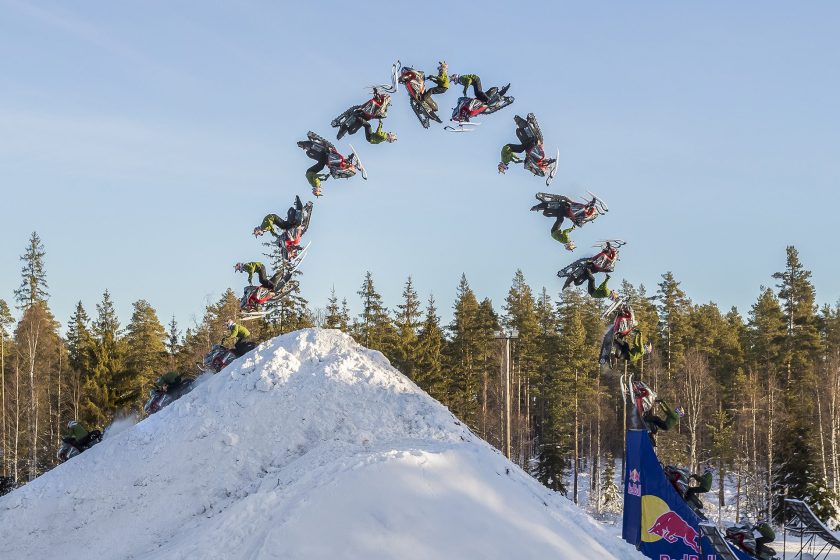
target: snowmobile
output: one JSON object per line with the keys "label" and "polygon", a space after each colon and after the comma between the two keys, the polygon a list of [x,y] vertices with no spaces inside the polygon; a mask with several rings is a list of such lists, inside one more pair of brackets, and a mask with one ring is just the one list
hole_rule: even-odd
{"label": "snowmobile", "polygon": [[[517,126],[517,137],[525,144],[531,146],[526,149],[526,156],[523,162],[523,166],[526,170],[539,177],[546,177],[546,186],[550,185],[556,174],[559,157],[559,148],[555,158],[546,158],[544,147],[543,137],[538,123],[533,113],[528,113],[526,120],[518,115],[513,116]],[[500,173],[506,168],[500,163]]]}
{"label": "snowmobile", "polygon": [[398,82],[404,84],[409,95],[411,107],[421,124],[425,128],[429,128],[431,119],[442,124],[441,118],[437,115],[438,106],[431,96],[427,100],[422,100],[424,94],[426,90],[425,81],[425,73],[410,67],[400,67]]}
{"label": "snowmobile", "polygon": [[[616,368],[619,359],[631,360],[631,348],[641,346],[642,342],[641,338],[642,334],[637,325],[632,310],[626,300],[619,300],[614,302],[601,317],[606,317],[618,308],[629,307],[630,317],[623,313],[618,313],[613,322],[606,331],[601,345],[600,360],[601,364],[609,363],[610,367]],[[647,343],[644,347],[644,353],[649,353],[653,348]],[[614,333],[626,333],[618,336]]]}
{"label": "snowmobile", "polygon": [[233,350],[227,348],[219,344],[215,344],[204,358],[202,364],[198,367],[203,371],[212,371],[213,373],[217,373],[226,367],[237,358],[237,357]]}
{"label": "snowmobile", "polygon": [[304,259],[308,246],[308,244],[299,254],[297,259],[291,264],[276,272],[271,280],[275,287],[274,292],[263,286],[246,286],[240,301],[241,319],[246,320],[262,317],[268,314],[268,311],[261,311],[260,307],[267,303],[278,301],[298,287],[298,282],[292,279],[294,272]]}
{"label": "snowmobile", "polygon": [[62,439],[62,443],[56,455],[58,459],[62,463],[90,448],[102,440],[102,434],[100,430],[93,430],[88,433],[88,436],[78,443],[74,438],[66,437]]}
{"label": "snowmobile", "polygon": [[592,257],[579,259],[568,265],[557,272],[557,277],[566,279],[563,288],[564,290],[573,284],[579,286],[586,282],[588,278],[586,271],[588,267],[592,273],[605,272],[609,273],[614,271],[615,264],[619,257],[619,248],[627,242],[617,239],[613,240],[604,240],[593,246],[602,248],[600,252]]}
{"label": "snowmobile", "polygon": [[389,93],[396,93],[397,76],[399,61],[392,66],[391,84],[371,86],[373,97],[362,105],[357,105],[349,108],[331,122],[331,126],[340,129],[337,135],[337,139],[341,139],[347,131],[354,135],[365,123],[375,119],[386,119],[391,100]]}
{"label": "snowmobile", "polygon": [[352,135],[359,130],[365,123],[375,119],[383,119],[387,117],[387,111],[390,105],[391,97],[389,94],[381,93],[376,89],[374,89],[374,96],[364,104],[353,106],[331,121],[331,127],[338,128],[337,139],[341,139],[348,131]]}
{"label": "snowmobile", "polygon": [[[322,137],[310,131],[307,133],[308,141],[301,141],[297,142],[298,146],[306,151],[312,150],[316,152],[326,153],[328,174],[319,175],[319,178],[324,181],[331,177],[334,178],[351,178],[360,170],[363,179],[367,180],[367,173],[358,155],[351,144],[352,155],[346,158],[338,152],[334,145]],[[316,192],[312,192],[317,196],[321,196],[320,189]]]}
{"label": "snowmobile", "polygon": [[152,388],[149,393],[150,397],[144,406],[144,411],[147,416],[155,413],[167,406],[192,390],[194,381],[193,379],[183,381],[175,387],[170,386],[169,390],[165,391],[156,388]]}
{"label": "snowmobile", "polygon": [[[452,113],[451,120],[457,124],[457,127],[463,130],[465,124],[470,124],[471,119],[481,114],[490,114],[498,111],[510,105],[514,102],[514,97],[510,96],[502,96],[498,94],[498,88],[494,87],[486,92],[491,102],[486,104],[477,98],[464,97],[460,97]],[[446,130],[458,130],[454,127],[448,126]]]}
{"label": "snowmobile", "polygon": [[776,551],[772,548],[766,545],[757,546],[754,527],[747,522],[742,525],[736,525],[726,528],[725,533],[725,538],[746,553],[761,560],[777,560]]}
{"label": "snowmobile", "polygon": [[686,494],[689,487],[689,481],[690,477],[689,472],[685,469],[677,467],[673,465],[665,465],[663,469],[666,476],[669,480],[674,488],[692,510],[703,520],[707,520],[703,510],[703,504],[696,494],[692,494],[690,498],[686,501]]}
{"label": "snowmobile", "polygon": [[544,215],[554,217],[561,215],[565,218],[569,218],[578,228],[588,222],[595,220],[598,216],[606,214],[609,210],[605,202],[589,191],[592,198],[581,202],[576,202],[566,196],[548,193],[538,193],[534,196],[541,202],[532,207],[530,211],[542,211]]}

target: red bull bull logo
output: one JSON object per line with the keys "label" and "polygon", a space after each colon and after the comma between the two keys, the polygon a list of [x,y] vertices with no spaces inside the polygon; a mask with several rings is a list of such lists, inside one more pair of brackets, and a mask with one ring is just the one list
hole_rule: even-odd
{"label": "red bull bull logo", "polygon": [[697,531],[675,512],[669,510],[656,518],[653,524],[647,531],[649,534],[658,536],[670,543],[674,543],[680,540],[686,545],[692,548],[697,554],[701,553],[699,541],[699,535]]}
{"label": "red bull bull logo", "polygon": [[629,475],[629,483],[627,487],[627,492],[631,495],[641,497],[642,493],[640,481],[640,475],[637,469],[632,469]]}

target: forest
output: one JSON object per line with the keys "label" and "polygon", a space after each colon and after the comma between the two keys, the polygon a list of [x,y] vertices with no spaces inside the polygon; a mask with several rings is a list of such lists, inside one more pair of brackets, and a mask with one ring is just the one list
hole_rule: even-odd
{"label": "forest", "polygon": [[[746,316],[734,309],[722,310],[714,303],[694,303],[671,272],[664,272],[654,289],[623,282],[617,290],[631,302],[641,329],[653,346],[653,352],[619,372],[599,363],[599,349],[607,325],[602,302],[573,289],[561,293],[558,286],[534,290],[518,270],[503,303],[476,295],[466,276],[460,276],[450,324],[443,324],[434,297],[422,302],[410,275],[406,279],[400,301],[386,305],[368,271],[356,293],[362,312],[351,316],[346,296],[333,293],[323,308],[312,307],[296,286],[264,319],[247,323],[255,342],[309,326],[342,330],[364,346],[382,352],[394,366],[449,409],[471,429],[549,487],[578,502],[585,482],[590,508],[597,512],[620,509],[620,497],[613,483],[616,461],[622,457],[626,407],[618,381],[626,373],[645,381],[666,401],[685,410],[677,429],[657,435],[658,453],[663,462],[685,465],[695,473],[711,467],[717,484],[705,501],[723,501],[725,478],[733,483],[736,517],[779,518],[784,496],[806,499],[821,518],[834,518],[840,485],[840,306],[818,305],[810,274],[791,245],[765,286],[760,286]],[[21,257],[21,283],[8,300],[0,298],[0,459],[3,475],[22,485],[57,465],[55,453],[68,420],[76,419],[90,428],[105,428],[116,418],[139,414],[156,377],[173,369],[193,377],[204,354],[226,336],[226,322],[239,314],[239,297],[230,289],[205,309],[201,322],[182,328],[173,318],[164,324],[148,300],[138,299],[126,324],[118,317],[108,290],[94,307],[78,302],[63,328],[51,311],[45,247],[34,231]]]}

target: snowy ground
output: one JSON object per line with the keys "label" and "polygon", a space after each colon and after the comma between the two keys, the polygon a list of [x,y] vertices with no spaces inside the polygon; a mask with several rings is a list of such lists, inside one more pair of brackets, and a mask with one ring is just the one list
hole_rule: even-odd
{"label": "snowy ground", "polygon": [[340,332],[311,329],[276,338],[227,368],[169,407],[131,428],[112,432],[102,443],[0,500],[0,536],[4,558],[227,559],[319,558],[364,559],[492,558],[637,559],[642,556],[562,496],[549,491],[466,429],[444,408],[391,367],[381,354],[364,349]]}

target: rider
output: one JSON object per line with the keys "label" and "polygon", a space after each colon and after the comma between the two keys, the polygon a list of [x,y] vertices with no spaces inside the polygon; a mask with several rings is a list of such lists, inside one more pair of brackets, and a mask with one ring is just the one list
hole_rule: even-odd
{"label": "rider", "polygon": [[704,471],[703,475],[694,474],[690,475],[689,480],[693,479],[698,482],[698,486],[689,487],[686,492],[685,498],[687,502],[695,494],[706,493],[711,490],[713,479],[711,470],[707,467]]}
{"label": "rider", "polygon": [[[367,141],[372,144],[376,144],[386,141],[391,143],[397,140],[396,135],[392,133],[386,133],[382,131],[382,120],[386,115],[385,113],[390,96],[388,94],[382,93],[377,88],[373,88],[373,98],[367,103],[361,106],[355,107],[352,111],[356,117],[348,127],[346,121],[341,123],[337,137],[339,140],[347,133],[354,135],[360,128],[364,127]],[[369,121],[373,119],[379,119],[380,123],[376,133],[372,133],[372,128]],[[366,107],[374,112],[365,112]]]}
{"label": "rider", "polygon": [[773,542],[776,536],[773,529],[767,521],[762,520],[753,526],[753,534],[757,533],[761,536],[756,536],[756,553],[759,554],[771,555],[775,554],[775,550],[767,546],[767,544]]}
{"label": "rider", "polygon": [[427,76],[427,79],[435,83],[435,87],[425,89],[424,93],[421,97],[420,102],[423,103],[429,100],[433,94],[442,94],[446,92],[450,85],[450,78],[448,75],[448,64],[444,61],[440,61],[438,67],[438,72],[437,76],[431,75]]}
{"label": "rider", "polygon": [[[598,212],[594,201],[584,204],[565,200],[563,201],[543,201],[531,208],[531,211],[542,211],[543,215],[547,217],[555,217],[556,219],[552,229],[560,227],[565,218],[570,218],[575,225],[579,227],[590,221],[594,220],[598,216]],[[555,204],[557,207],[552,208]]]}
{"label": "rider", "polygon": [[233,348],[233,352],[239,357],[253,349],[253,344],[246,339],[250,337],[250,332],[248,329],[232,320],[227,321],[228,334],[222,339],[222,344],[224,347],[224,342],[230,338],[235,338],[235,342]]}
{"label": "rider", "polygon": [[615,300],[618,298],[618,294],[614,291],[609,289],[607,285],[610,279],[610,274],[606,274],[605,280],[596,288],[594,280],[594,276],[590,275],[587,279],[587,290],[590,296],[597,299],[609,298]]}
{"label": "rider", "polygon": [[[504,174],[509,168],[510,162],[521,163],[523,160],[514,154],[526,152],[526,159],[529,152],[536,146],[541,144],[538,140],[535,133],[529,134],[527,133],[529,127],[533,129],[531,122],[536,122],[534,114],[528,114],[527,120],[517,115],[513,116],[517,125],[516,134],[521,144],[507,144],[502,148],[501,155],[501,162],[497,165],[498,172]],[[548,172],[549,168],[556,160],[552,159],[543,158],[533,163],[544,173]]]}
{"label": "rider", "polygon": [[160,391],[165,393],[178,388],[183,382],[181,373],[174,371],[170,371],[160,376],[155,382],[155,388]]}
{"label": "rider", "polygon": [[555,222],[551,230],[551,235],[553,239],[563,244],[567,251],[574,251],[576,247],[575,243],[570,239],[570,233],[577,227],[573,225],[571,228],[563,229],[559,228],[559,223]]}
{"label": "rider", "polygon": [[234,267],[236,272],[247,272],[249,285],[252,285],[252,281],[254,273],[257,273],[260,284],[268,289],[272,289],[273,286],[271,286],[267,276],[265,266],[260,262],[254,261],[245,263],[237,262]]}
{"label": "rider", "polygon": [[621,306],[614,322],[613,331],[613,339],[614,343],[619,349],[623,357],[633,363],[637,361],[646,353],[650,352],[652,348],[649,344],[645,344],[644,338],[638,327],[633,310],[629,304],[625,303]]}
{"label": "rider", "polygon": [[268,231],[278,238],[280,234],[278,230],[283,231],[288,230],[301,225],[302,213],[304,206],[299,197],[300,196],[296,196],[294,205],[287,210],[287,215],[285,220],[281,218],[276,214],[271,213],[265,216],[260,226],[255,227],[253,232],[255,236],[259,236]]}
{"label": "rider", "polygon": [[490,88],[491,95],[489,96],[483,91],[481,81],[479,76],[474,74],[451,74],[449,79],[453,82],[463,86],[463,95],[466,96],[469,86],[472,85],[475,97],[486,104],[491,104],[496,96],[500,97],[504,96],[510,86],[510,82],[505,86],[496,92],[496,88]]}
{"label": "rider", "polygon": [[70,420],[67,425],[68,431],[67,435],[62,439],[77,448],[81,452],[89,441],[90,434],[87,429],[85,429],[83,425],[74,420]]}
{"label": "rider", "polygon": [[[321,180],[326,179],[329,175],[321,175],[320,172],[328,165],[331,146],[327,146],[310,140],[296,142],[298,146],[305,150],[307,157],[316,161],[317,163],[308,168],[305,174],[308,182],[312,187],[312,191],[315,196],[321,196]],[[356,156],[354,152],[347,158],[342,157],[336,150],[336,154],[342,159],[339,167],[343,168],[348,167],[355,167],[356,163]]]}
{"label": "rider", "polygon": [[676,426],[679,421],[680,417],[679,413],[670,407],[667,402],[662,399],[657,398],[655,403],[659,405],[665,414],[664,419],[658,417],[655,413],[653,407],[645,412],[643,419],[648,426],[649,431],[654,434],[660,429],[666,432]]}

